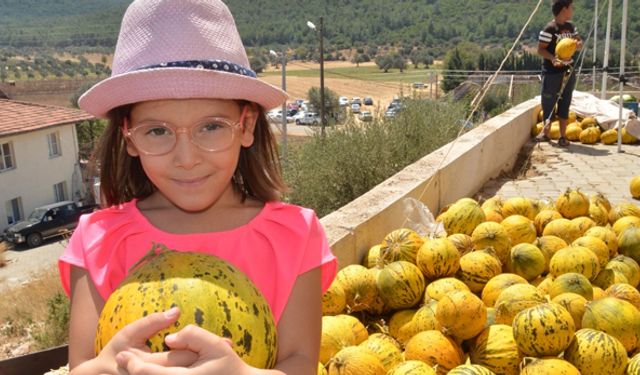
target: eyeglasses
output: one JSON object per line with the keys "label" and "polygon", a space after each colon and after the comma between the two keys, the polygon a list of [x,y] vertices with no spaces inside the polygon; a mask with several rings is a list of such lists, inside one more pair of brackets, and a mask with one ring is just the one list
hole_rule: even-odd
{"label": "eyeglasses", "polygon": [[236,131],[243,125],[248,106],[244,106],[242,113],[238,122],[234,122],[226,118],[216,117],[208,117],[203,119],[189,128],[177,127],[165,122],[157,121],[147,121],[135,124],[130,130],[128,126],[128,119],[125,117],[123,133],[126,138],[130,139],[139,151],[149,156],[160,156],[171,152],[176,146],[178,133],[186,133],[189,137],[190,142],[204,151],[211,152],[224,151],[232,145]]}

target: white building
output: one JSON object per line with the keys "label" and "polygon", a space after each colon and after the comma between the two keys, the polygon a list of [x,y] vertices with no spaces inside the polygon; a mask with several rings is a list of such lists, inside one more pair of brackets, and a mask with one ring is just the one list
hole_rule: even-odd
{"label": "white building", "polygon": [[81,110],[0,99],[0,233],[11,224],[24,219],[36,207],[64,200],[81,200],[84,190],[78,162],[78,142],[75,124],[95,118]]}

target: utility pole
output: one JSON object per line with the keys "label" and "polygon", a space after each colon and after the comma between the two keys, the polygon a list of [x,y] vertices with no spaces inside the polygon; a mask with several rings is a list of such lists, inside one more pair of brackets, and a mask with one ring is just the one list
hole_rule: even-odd
{"label": "utility pole", "polygon": [[325,129],[327,121],[326,116],[325,100],[324,79],[324,60],[323,37],[323,18],[321,15],[320,19],[319,30],[320,39],[319,43],[320,51],[320,98],[321,104],[320,108],[321,124],[321,134],[324,138],[325,134]]}

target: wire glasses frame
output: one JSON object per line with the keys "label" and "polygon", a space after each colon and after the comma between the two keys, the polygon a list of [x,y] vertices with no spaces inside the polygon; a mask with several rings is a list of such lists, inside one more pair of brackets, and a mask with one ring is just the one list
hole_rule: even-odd
{"label": "wire glasses frame", "polygon": [[155,121],[145,123],[129,128],[129,120],[126,116],[123,121],[123,135],[132,142],[141,153],[151,156],[160,156],[171,152],[177,144],[177,137],[179,133],[186,133],[191,143],[206,152],[217,152],[226,150],[232,145],[236,131],[243,126],[248,106],[244,105],[239,121],[234,122],[226,118],[216,117],[208,117],[197,124],[188,128],[176,128],[165,122]]}

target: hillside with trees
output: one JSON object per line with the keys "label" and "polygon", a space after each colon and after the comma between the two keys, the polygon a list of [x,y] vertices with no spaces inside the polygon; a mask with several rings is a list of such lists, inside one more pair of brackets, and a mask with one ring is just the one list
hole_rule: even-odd
{"label": "hillside with trees", "polygon": [[[341,51],[352,50],[373,60],[378,52],[385,54],[388,49],[408,57],[412,51],[421,50],[426,57],[439,58],[460,42],[470,42],[483,46],[501,46],[514,40],[536,5],[536,1],[514,0],[402,0],[395,1],[381,0],[302,0],[294,2],[286,0],[226,0],[233,13],[246,46],[271,48],[285,46],[306,58],[313,58],[317,47],[317,34],[307,27],[307,20],[318,24],[320,16],[324,17],[325,46],[328,58],[357,60],[357,56],[343,56]],[[129,0],[0,0],[0,48],[50,47],[54,48],[83,47],[114,47],[121,17]],[[549,2],[545,0],[522,38],[523,45],[535,45],[538,31],[551,17]],[[585,37],[591,28],[594,6],[593,0],[575,0],[575,22]],[[640,53],[640,13],[630,11],[628,19],[628,51],[632,57]],[[621,7],[616,4],[612,23],[613,55],[620,40]],[[599,38],[604,38],[606,12],[600,12]]]}

